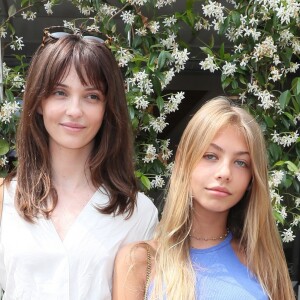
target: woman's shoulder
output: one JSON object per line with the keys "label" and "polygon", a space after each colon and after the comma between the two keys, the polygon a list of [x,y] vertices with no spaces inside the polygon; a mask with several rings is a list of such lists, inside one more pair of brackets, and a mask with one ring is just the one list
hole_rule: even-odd
{"label": "woman's shoulder", "polygon": [[142,265],[147,261],[147,257],[149,254],[152,258],[154,256],[157,248],[157,244],[155,240],[149,240],[147,241],[139,241],[127,244],[121,247],[119,251],[118,250],[117,258],[115,259],[119,259],[124,260],[130,263],[130,265]]}
{"label": "woman's shoulder", "polygon": [[155,256],[155,242],[151,240],[149,241],[144,241],[131,243],[124,246],[118,251],[115,261],[114,272],[113,299],[143,299],[145,291],[146,283],[149,279],[153,270],[153,260]]}
{"label": "woman's shoulder", "polygon": [[138,209],[145,210],[149,210],[157,212],[157,209],[152,200],[147,196],[143,193],[142,192],[138,192],[137,197],[137,205]]}

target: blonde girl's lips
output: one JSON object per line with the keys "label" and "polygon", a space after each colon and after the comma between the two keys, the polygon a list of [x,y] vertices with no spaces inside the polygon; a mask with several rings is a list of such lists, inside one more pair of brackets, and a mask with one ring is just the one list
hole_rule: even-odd
{"label": "blonde girl's lips", "polygon": [[227,196],[231,195],[231,194],[227,188],[221,187],[214,187],[210,188],[207,188],[207,190],[211,193],[212,193],[216,195],[223,196]]}

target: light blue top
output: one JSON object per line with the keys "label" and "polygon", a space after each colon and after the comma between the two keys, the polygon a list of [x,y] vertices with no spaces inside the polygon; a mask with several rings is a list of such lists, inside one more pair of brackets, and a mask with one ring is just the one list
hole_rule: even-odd
{"label": "light blue top", "polygon": [[[196,274],[196,300],[267,300],[268,298],[257,279],[253,276],[246,266],[241,263],[235,253],[231,245],[232,235],[230,232],[224,241],[217,245],[206,249],[199,249],[191,248],[190,251],[191,260]],[[151,282],[148,292],[149,297],[153,289],[153,282]]]}
{"label": "light blue top", "polygon": [[199,249],[191,248],[190,252],[191,258],[196,275],[197,284],[196,289],[197,299],[210,300],[267,300],[268,298],[258,281],[251,273],[246,266],[242,264],[236,255],[231,245],[232,236],[231,232],[224,241],[217,245],[206,249]]}

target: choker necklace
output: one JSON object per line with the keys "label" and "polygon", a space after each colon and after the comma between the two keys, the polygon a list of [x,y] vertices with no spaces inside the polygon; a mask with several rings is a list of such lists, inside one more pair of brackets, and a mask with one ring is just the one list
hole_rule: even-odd
{"label": "choker necklace", "polygon": [[190,234],[189,235],[190,237],[195,239],[198,240],[208,241],[213,240],[221,240],[227,237],[229,233],[229,229],[227,227],[226,233],[220,236],[216,237],[200,237],[194,236]]}

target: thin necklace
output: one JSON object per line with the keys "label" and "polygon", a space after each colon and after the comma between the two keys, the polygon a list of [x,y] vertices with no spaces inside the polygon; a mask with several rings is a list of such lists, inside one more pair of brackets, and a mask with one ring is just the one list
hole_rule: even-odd
{"label": "thin necklace", "polygon": [[229,229],[227,227],[226,233],[220,236],[216,237],[200,237],[194,236],[190,234],[189,235],[190,237],[195,239],[198,240],[208,241],[213,240],[221,240],[227,237],[229,233]]}

